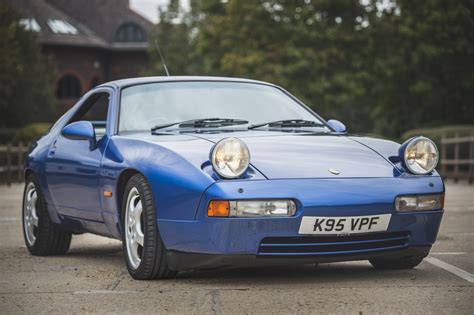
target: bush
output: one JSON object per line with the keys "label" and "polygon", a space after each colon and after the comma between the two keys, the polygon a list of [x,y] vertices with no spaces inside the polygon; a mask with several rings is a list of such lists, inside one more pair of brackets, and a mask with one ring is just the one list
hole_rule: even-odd
{"label": "bush", "polygon": [[51,126],[51,123],[32,123],[20,129],[19,129],[14,138],[14,143],[20,142],[20,141],[24,143],[30,143],[38,139],[48,132]]}

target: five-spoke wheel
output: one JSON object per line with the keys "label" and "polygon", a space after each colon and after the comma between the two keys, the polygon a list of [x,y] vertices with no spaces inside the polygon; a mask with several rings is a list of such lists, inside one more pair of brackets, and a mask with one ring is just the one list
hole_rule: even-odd
{"label": "five-spoke wheel", "polygon": [[122,207],[122,221],[123,227],[122,238],[127,266],[129,272],[133,278],[142,280],[149,279],[159,279],[173,277],[177,272],[169,269],[166,258],[167,251],[163,243],[158,229],[156,208],[151,189],[146,179],[140,174],[135,174],[129,180],[124,191]]}
{"label": "five-spoke wheel", "polygon": [[23,219],[23,228],[25,243],[29,251],[34,255],[58,255],[65,254],[69,248],[71,240],[71,233],[66,231],[50,219],[46,202],[43,195],[38,181],[35,176],[31,174],[26,179],[23,201],[22,217]]}
{"label": "five-spoke wheel", "polygon": [[23,221],[26,238],[27,243],[31,246],[35,245],[37,230],[38,232],[38,217],[36,207],[38,197],[35,185],[33,182],[29,182],[27,186],[26,186],[24,198],[23,209],[24,220]]}
{"label": "five-spoke wheel", "polygon": [[125,229],[126,237],[127,255],[133,268],[137,268],[141,261],[141,256],[143,251],[144,241],[144,236],[142,227],[143,217],[142,219],[143,207],[137,187],[133,187],[129,192],[127,199],[125,215]]}

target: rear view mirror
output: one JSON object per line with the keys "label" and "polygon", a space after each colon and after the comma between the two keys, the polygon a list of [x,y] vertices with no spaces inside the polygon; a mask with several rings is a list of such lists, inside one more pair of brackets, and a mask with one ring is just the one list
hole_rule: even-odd
{"label": "rear view mirror", "polygon": [[94,146],[96,138],[94,128],[91,122],[87,121],[78,121],[69,124],[63,128],[62,133],[63,136],[71,140],[87,140],[91,142],[91,148]]}
{"label": "rear view mirror", "polygon": [[337,132],[342,133],[348,132],[347,131],[346,126],[341,122],[337,120],[332,119],[328,121],[327,120],[328,125],[334,130]]}

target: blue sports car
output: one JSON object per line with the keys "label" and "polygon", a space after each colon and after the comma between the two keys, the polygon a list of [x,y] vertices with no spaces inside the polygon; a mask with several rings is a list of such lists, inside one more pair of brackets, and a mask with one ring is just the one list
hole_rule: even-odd
{"label": "blue sports car", "polygon": [[277,264],[291,264],[367,260],[376,268],[412,268],[418,265],[428,253],[436,238],[443,213],[445,187],[436,170],[438,152],[434,142],[421,136],[409,139],[401,145],[391,141],[348,134],[343,123],[335,120],[326,121],[282,88],[265,82],[231,78],[203,77],[149,77],[114,81],[100,85],[87,93],[53,125],[49,132],[31,147],[26,163],[23,214],[24,239],[32,255],[61,255],[68,251],[73,234],[90,233],[122,240],[126,265],[134,279],[169,278],[181,270]]}

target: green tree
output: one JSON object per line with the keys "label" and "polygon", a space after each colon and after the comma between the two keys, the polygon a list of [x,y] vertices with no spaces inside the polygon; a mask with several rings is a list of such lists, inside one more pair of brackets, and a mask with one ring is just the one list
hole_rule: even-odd
{"label": "green tree", "polygon": [[[474,3],[470,0],[449,1],[445,0],[413,1],[357,0],[261,0],[251,1],[191,0],[191,12],[182,14],[178,0],[172,0],[168,9],[162,13],[162,21],[158,27],[158,35],[165,54],[174,74],[188,74],[238,76],[273,82],[286,88],[326,118],[335,118],[344,121],[352,132],[369,132],[397,138],[405,131],[414,128],[474,123],[474,29]],[[160,70],[161,66],[155,55],[154,71]],[[172,21],[178,15],[182,16],[180,25]]]}
{"label": "green tree", "polygon": [[35,33],[25,30],[19,23],[19,16],[12,8],[4,4],[0,4],[0,102],[0,128],[16,128],[32,122],[45,121],[50,121],[56,110],[56,103],[54,98],[52,85],[53,79],[48,62],[41,53]]}
{"label": "green tree", "polygon": [[438,0],[422,1],[398,0],[395,7],[375,13],[376,2],[371,4],[373,13],[370,18],[373,61],[371,71],[372,118],[375,123],[375,131],[384,135],[399,136],[402,132],[413,128],[438,126],[452,124],[474,124],[474,21],[473,17],[474,5],[472,1],[452,1]]}
{"label": "green tree", "polygon": [[192,31],[194,26],[192,17],[189,12],[184,12],[181,6],[179,0],[171,0],[166,9],[160,9],[159,15],[160,20],[152,35],[149,52],[151,57],[151,65],[150,69],[146,70],[144,74],[151,75],[166,75],[155,44],[158,43],[167,65],[169,71],[171,75],[180,75],[199,74],[198,65],[195,57],[193,36]]}
{"label": "green tree", "polygon": [[285,87],[320,113],[326,117],[335,117],[350,123],[351,130],[362,131],[371,127],[367,125],[368,107],[365,96],[366,83],[369,76],[366,70],[368,34],[360,25],[366,12],[363,6],[357,1],[336,0],[298,1],[291,0],[259,1],[231,1],[225,5],[225,13],[208,16],[199,30],[197,49],[203,61],[205,73],[232,76],[248,77],[277,83]]}

